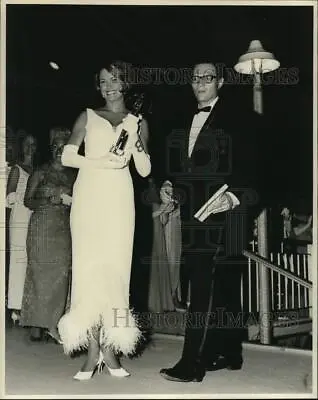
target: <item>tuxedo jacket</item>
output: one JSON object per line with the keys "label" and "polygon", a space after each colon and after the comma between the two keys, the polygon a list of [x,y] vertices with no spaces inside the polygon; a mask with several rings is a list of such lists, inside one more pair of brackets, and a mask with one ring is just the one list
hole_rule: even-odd
{"label": "tuxedo jacket", "polygon": [[[262,183],[261,138],[262,132],[258,116],[254,113],[242,111],[240,107],[230,107],[225,105],[223,99],[219,98],[197,137],[191,156],[188,157],[189,135],[194,114],[194,110],[187,112],[175,119],[165,142],[162,160],[161,175],[158,181],[160,188],[163,181],[167,179],[173,183],[174,191],[174,196],[180,204],[181,208],[183,247],[184,254],[206,254],[215,257],[217,252],[218,260],[228,262],[229,258],[241,256],[242,250],[246,248],[253,221],[262,208]],[[202,206],[223,184],[228,184],[229,190],[240,200],[240,205],[233,210],[212,215],[203,222],[197,220],[194,215]]]}

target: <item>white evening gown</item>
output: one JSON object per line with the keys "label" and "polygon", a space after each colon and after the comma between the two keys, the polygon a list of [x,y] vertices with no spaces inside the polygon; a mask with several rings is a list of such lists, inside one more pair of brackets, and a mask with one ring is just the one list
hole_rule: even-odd
{"label": "white evening gown", "polygon": [[8,308],[11,309],[21,310],[27,264],[27,254],[26,245],[29,222],[32,212],[31,210],[24,206],[24,198],[29,175],[25,170],[18,165],[15,166],[19,169],[19,177],[17,187],[15,193],[10,193],[7,197],[6,206],[11,209],[9,224],[10,257],[8,292]]}
{"label": "white evening gown", "polygon": [[[141,334],[137,326],[133,315],[129,307],[129,288],[134,235],[135,215],[133,184],[129,168],[127,165],[122,169],[100,169],[80,168],[74,187],[71,214],[72,254],[72,282],[70,310],[61,318],[58,327],[64,347],[65,354],[87,347],[89,338],[96,326],[101,326],[101,345],[110,346],[116,351],[120,351],[125,355],[133,353]],[[89,158],[99,158],[106,154],[117,139],[121,131],[121,124],[116,127],[112,126],[110,122],[99,116],[92,109],[87,109],[87,121],[85,143],[85,156]],[[129,140],[126,147],[127,153],[131,155],[131,144]]]}

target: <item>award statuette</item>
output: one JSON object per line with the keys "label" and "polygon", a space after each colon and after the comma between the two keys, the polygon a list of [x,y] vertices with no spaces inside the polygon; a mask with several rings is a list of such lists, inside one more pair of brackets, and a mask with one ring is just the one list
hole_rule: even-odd
{"label": "award statuette", "polygon": [[[117,155],[122,155],[124,152],[125,147],[127,143],[129,134],[128,133],[125,129],[123,129],[117,140],[116,144],[112,146],[113,147],[109,150],[113,153]],[[137,95],[137,97],[133,104],[132,108],[129,114],[133,115],[136,117],[138,117],[140,110],[141,109],[143,105],[144,95],[142,92],[141,94]]]}

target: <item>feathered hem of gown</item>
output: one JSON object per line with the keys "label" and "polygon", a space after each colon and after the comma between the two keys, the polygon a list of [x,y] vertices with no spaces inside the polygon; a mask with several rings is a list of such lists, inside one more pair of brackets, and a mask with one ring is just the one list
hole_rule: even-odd
{"label": "feathered hem of gown", "polygon": [[125,315],[115,317],[114,313],[96,312],[95,315],[86,315],[82,308],[72,309],[61,318],[58,324],[59,333],[62,340],[65,354],[70,354],[87,348],[91,339],[96,335],[96,329],[100,327],[100,345],[103,347],[110,347],[116,352],[121,352],[124,356],[129,356],[133,355],[138,344],[142,339],[142,334],[137,324],[133,314],[133,310],[125,309]]}

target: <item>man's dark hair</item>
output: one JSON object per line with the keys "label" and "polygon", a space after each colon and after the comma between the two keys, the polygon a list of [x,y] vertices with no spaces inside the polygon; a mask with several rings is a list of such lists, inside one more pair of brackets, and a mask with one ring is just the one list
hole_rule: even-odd
{"label": "man's dark hair", "polygon": [[209,64],[215,67],[216,71],[217,78],[218,80],[222,78],[223,78],[223,70],[225,66],[224,63],[219,63],[214,61],[210,59],[206,59],[202,58],[204,59],[199,59],[198,61],[194,62],[192,66],[192,70],[194,70],[195,66],[202,64]]}

